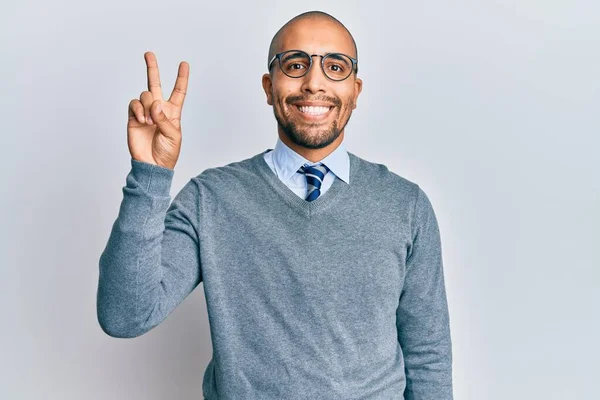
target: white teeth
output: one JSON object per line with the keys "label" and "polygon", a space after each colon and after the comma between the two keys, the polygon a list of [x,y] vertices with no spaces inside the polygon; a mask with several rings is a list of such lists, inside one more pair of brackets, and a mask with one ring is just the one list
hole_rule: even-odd
{"label": "white teeth", "polygon": [[318,107],[310,106],[298,106],[299,110],[304,113],[306,113],[312,115],[321,115],[326,113],[329,111],[330,107],[317,106]]}

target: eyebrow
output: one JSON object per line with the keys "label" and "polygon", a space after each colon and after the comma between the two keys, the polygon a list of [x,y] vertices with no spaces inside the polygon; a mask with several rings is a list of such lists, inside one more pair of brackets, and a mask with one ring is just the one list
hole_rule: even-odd
{"label": "eyebrow", "polygon": [[325,55],[330,57],[328,58],[336,59],[336,60],[344,62],[347,66],[348,65],[347,60],[348,59],[342,56],[341,57],[341,53],[326,53]]}
{"label": "eyebrow", "polygon": [[298,52],[295,52],[285,56],[287,57],[281,60],[284,61],[285,61],[296,58],[303,58],[303,57],[302,53]]}

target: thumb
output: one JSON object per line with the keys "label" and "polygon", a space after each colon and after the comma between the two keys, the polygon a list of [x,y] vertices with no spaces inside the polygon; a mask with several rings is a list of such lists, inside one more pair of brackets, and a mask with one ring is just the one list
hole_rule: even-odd
{"label": "thumb", "polygon": [[167,137],[174,140],[178,138],[180,134],[177,128],[171,123],[166,115],[161,108],[161,100],[156,100],[151,104],[150,113],[152,119],[156,124],[161,132]]}

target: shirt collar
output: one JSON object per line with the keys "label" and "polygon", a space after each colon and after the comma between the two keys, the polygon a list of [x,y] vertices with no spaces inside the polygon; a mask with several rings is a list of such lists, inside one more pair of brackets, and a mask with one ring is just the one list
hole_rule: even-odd
{"label": "shirt collar", "polygon": [[298,170],[302,165],[307,164],[311,166],[321,163],[325,164],[335,175],[348,184],[349,184],[349,156],[342,142],[335,150],[319,162],[311,162],[304,158],[289,147],[278,137],[277,142],[273,151],[273,163],[278,177],[285,182],[291,178]]}

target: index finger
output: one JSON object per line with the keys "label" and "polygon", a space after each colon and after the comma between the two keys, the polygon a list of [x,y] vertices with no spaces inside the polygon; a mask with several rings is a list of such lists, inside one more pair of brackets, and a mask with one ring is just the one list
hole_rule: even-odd
{"label": "index finger", "polygon": [[162,94],[160,78],[157,61],[155,55],[151,52],[145,52],[144,55],[147,67],[147,74],[148,90],[152,93],[155,100],[162,100]]}
{"label": "index finger", "polygon": [[178,71],[178,76],[176,80],[174,89],[168,101],[181,108],[183,105],[184,101],[187,91],[189,76],[189,64],[184,61],[180,63]]}

